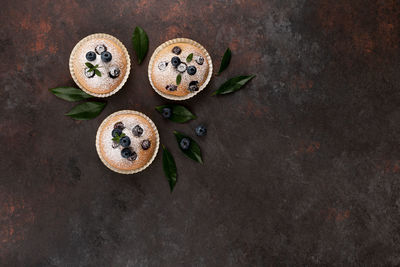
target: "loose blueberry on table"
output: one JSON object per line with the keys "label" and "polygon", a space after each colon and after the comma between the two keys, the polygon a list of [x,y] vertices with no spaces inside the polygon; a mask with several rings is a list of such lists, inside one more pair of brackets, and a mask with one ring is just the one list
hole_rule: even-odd
{"label": "loose blueberry on table", "polygon": [[207,134],[207,130],[205,126],[201,125],[200,125],[195,128],[195,132],[197,136],[205,136]]}
{"label": "loose blueberry on table", "polygon": [[187,138],[182,138],[179,145],[180,145],[180,147],[184,150],[190,149],[189,148],[190,144],[190,140]]}
{"label": "loose blueberry on table", "polygon": [[168,119],[169,118],[171,117],[172,113],[172,109],[168,107],[166,107],[162,109],[162,115],[163,117]]}

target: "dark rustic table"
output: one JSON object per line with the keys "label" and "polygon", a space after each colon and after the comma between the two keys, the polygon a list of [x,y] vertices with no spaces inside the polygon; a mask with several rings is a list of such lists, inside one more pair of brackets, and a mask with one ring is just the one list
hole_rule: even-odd
{"label": "dark rustic table", "polygon": [[[397,0],[347,0],[161,1],[152,0],[132,1],[40,1],[4,0],[1,7],[0,70],[0,266],[257,266],[319,264],[348,265],[400,265],[400,76],[399,72],[400,4]],[[63,115],[74,106],[48,93],[50,87],[73,85],[68,66],[70,51],[79,40],[92,33],[105,32],[120,38],[134,58],[131,38],[134,27],[140,25],[150,38],[150,49],[144,63],[139,66],[134,59],[130,78],[121,91],[108,99],[108,105],[98,118],[88,121],[75,121]],[[199,118],[187,124],[178,124],[163,120],[153,107],[168,102],[153,92],[147,77],[147,65],[152,52],[160,43],[176,37],[188,37],[204,45],[210,53],[217,69],[226,47],[232,48],[233,56],[230,66],[220,77],[214,77],[207,89],[185,103]],[[172,195],[163,173],[161,152],[149,168],[136,175],[119,175],[108,170],[97,157],[94,143],[97,128],[106,115],[122,109],[133,109],[143,112],[153,119],[160,132],[161,140],[172,152],[177,163],[179,180]],[[180,152],[172,132],[178,130],[194,136],[194,127],[201,123],[208,125],[208,136],[196,139],[203,150],[204,164],[194,163]],[[257,74],[256,78],[239,92],[221,97],[209,96],[227,78],[242,74]]]}

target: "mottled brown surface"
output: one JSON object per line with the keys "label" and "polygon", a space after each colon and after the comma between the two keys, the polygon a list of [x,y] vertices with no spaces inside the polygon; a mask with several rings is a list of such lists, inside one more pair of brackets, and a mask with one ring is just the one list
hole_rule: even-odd
{"label": "mottled brown surface", "polygon": [[[337,0],[171,1],[164,0],[120,1],[38,1],[6,0],[0,9],[0,89],[0,266],[193,266],[354,265],[400,265],[400,74],[400,1]],[[132,54],[131,35],[136,24],[142,26],[150,37],[150,52],[141,66],[134,62],[131,76],[122,90],[108,99],[108,105],[99,118],[78,123],[63,115],[74,105],[60,100],[47,92],[50,87],[73,85],[68,69],[68,59],[73,46],[83,37],[96,32],[109,33],[121,40]],[[198,116],[197,120],[184,125],[163,121],[153,107],[166,102],[152,90],[147,77],[147,64],[152,51],[161,43],[174,37],[186,37],[198,41],[210,52],[216,67],[227,45],[234,51],[231,65],[221,76],[213,78],[208,88],[186,103]],[[174,154],[179,173],[179,181],[172,195],[163,174],[160,154],[150,168],[139,174],[128,176],[115,174],[107,169],[97,157],[94,144],[97,127],[108,114],[121,109],[135,109],[150,116],[159,128],[161,140]],[[204,166],[191,161],[178,150],[172,131],[176,129],[194,135],[193,128],[201,122],[208,126],[208,137],[197,139],[203,151]],[[245,89],[233,95],[212,98],[209,93],[227,78],[242,74],[258,74]]]}

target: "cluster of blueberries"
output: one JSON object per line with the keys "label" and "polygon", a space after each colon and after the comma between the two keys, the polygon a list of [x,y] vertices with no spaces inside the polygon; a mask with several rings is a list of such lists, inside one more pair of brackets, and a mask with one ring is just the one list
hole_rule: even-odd
{"label": "cluster of blueberries", "polygon": [[[206,135],[207,133],[207,129],[204,125],[200,125],[195,128],[195,132],[197,136],[201,137]],[[182,149],[185,150],[189,149],[190,145],[190,139],[186,138],[182,138],[179,144]],[[167,119],[171,117],[172,115],[172,109],[168,107],[166,107],[162,109],[162,116]]]}
{"label": "cluster of blueberries", "polygon": [[[96,59],[97,55],[101,55],[101,60],[106,63],[110,62],[112,59],[112,54],[108,51],[106,46],[102,44],[103,45],[97,45],[95,48],[95,53],[94,51],[90,51],[86,53],[86,59],[89,61],[93,61]],[[116,66],[111,66],[108,73],[110,77],[114,79],[118,77],[120,74],[120,69]],[[93,70],[89,70],[89,68],[85,68],[85,76],[89,78],[90,78],[94,77],[95,73],[95,71]]]}
{"label": "cluster of blueberries", "polygon": [[[125,135],[120,138],[119,137],[119,142],[114,141],[113,148],[117,148],[120,144],[123,148],[121,151],[121,156],[131,161],[133,161],[137,159],[137,153],[130,147],[131,141],[129,137]],[[112,131],[112,136],[113,138],[121,136],[123,131],[125,128],[124,124],[122,122],[118,122],[114,125],[114,129]],[[135,125],[137,126],[133,127],[132,132],[135,137],[139,137],[143,135],[144,130],[143,129],[140,125]],[[141,142],[141,146],[143,150],[145,150],[149,149],[151,145],[150,140],[146,139]]]}
{"label": "cluster of blueberries", "polygon": [[[186,72],[190,75],[192,75],[196,74],[197,70],[196,66],[190,65],[192,66],[187,66],[187,64],[181,61],[181,60],[178,56],[174,56],[171,60],[171,64],[178,72],[182,73]],[[199,85],[198,81],[191,81],[189,84],[188,90],[191,92],[198,91],[199,89]],[[164,71],[167,67],[169,63],[164,61],[160,62],[158,66],[159,70]],[[204,58],[200,56],[196,56],[195,58],[195,62],[201,66],[204,62]],[[166,86],[166,90],[170,91],[174,91],[177,90],[177,85],[171,84]],[[172,48],[172,53],[179,55],[182,51],[180,47],[176,46]]]}

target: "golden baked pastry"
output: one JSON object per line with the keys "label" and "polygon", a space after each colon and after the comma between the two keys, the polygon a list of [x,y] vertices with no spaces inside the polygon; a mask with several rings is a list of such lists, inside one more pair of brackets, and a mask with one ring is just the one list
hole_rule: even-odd
{"label": "golden baked pastry", "polygon": [[189,98],[201,91],[208,83],[212,74],[212,63],[211,58],[206,50],[199,44],[192,40],[183,38],[178,38],[166,42],[159,46],[154,52],[150,60],[148,72],[150,82],[156,92],[169,99],[177,100],[181,100]]}
{"label": "golden baked pastry", "polygon": [[153,122],[145,115],[139,112],[131,110],[123,110],[112,114],[106,118],[98,128],[96,139],[96,147],[100,158],[105,165],[112,170],[121,173],[127,174],[139,172],[149,166],[154,159],[158,150],[159,144],[159,137],[157,129]]}
{"label": "golden baked pastry", "polygon": [[130,60],[128,52],[122,43],[113,36],[105,34],[92,34],[79,42],[74,48],[70,56],[70,69],[71,75],[78,86],[87,93],[99,97],[105,97],[113,94],[121,88],[128,78],[130,70]]}

